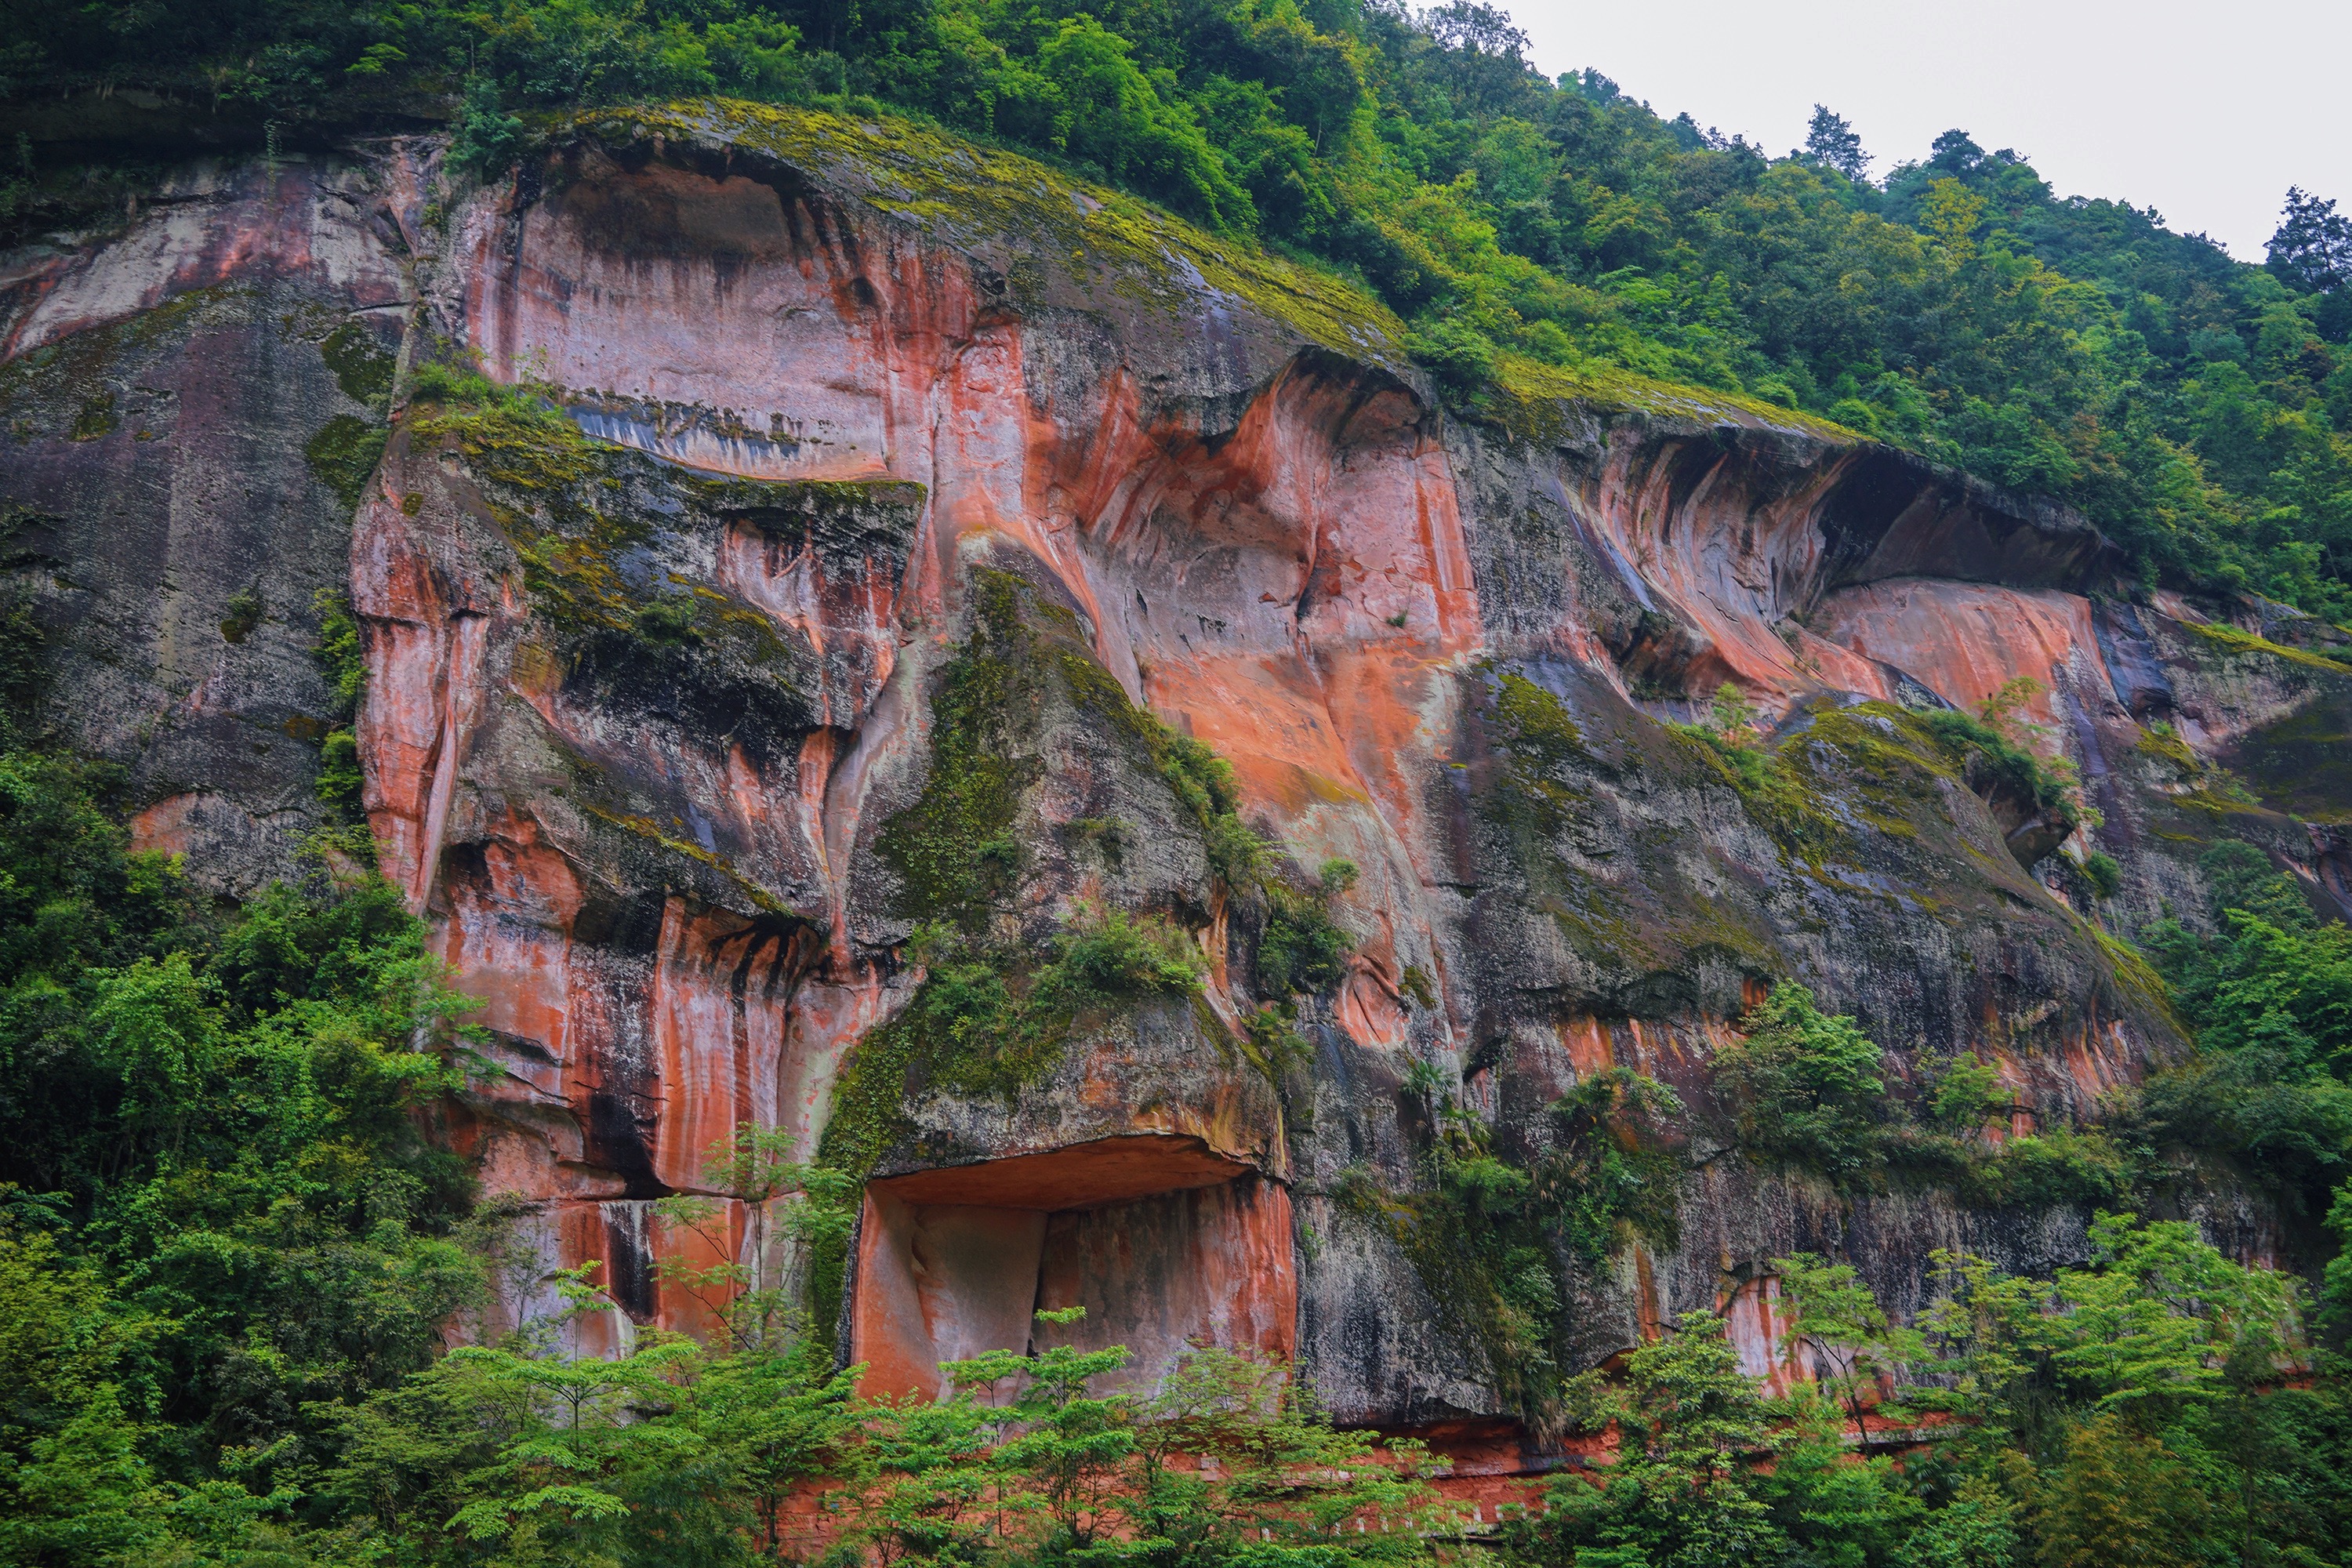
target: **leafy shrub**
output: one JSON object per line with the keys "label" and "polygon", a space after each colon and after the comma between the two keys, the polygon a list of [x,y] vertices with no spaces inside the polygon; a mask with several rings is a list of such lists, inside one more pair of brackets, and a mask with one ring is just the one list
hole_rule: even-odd
{"label": "leafy shrub", "polygon": [[1347,973],[1346,960],[1355,946],[1351,938],[1330,920],[1324,898],[1318,893],[1304,893],[1271,879],[1265,885],[1270,908],[1256,952],[1256,988],[1261,995],[1276,999],[1321,992],[1338,984]]}
{"label": "leafy shrub", "polygon": [[1884,1163],[1882,1051],[1846,1016],[1820,1014],[1808,989],[1792,982],[1782,982],[1741,1020],[1747,1037],[1717,1052],[1713,1072],[1732,1102],[1741,1146],[1766,1159],[1812,1170],[1841,1183],[1864,1180]]}
{"label": "leafy shrub", "polygon": [[2223,840],[2200,856],[2213,933],[2200,936],[2172,918],[2156,921],[2142,935],[2142,947],[2170,987],[2178,1015],[2196,1031],[2202,1059],[2152,1079],[2139,1096],[2138,1109],[2150,1139],[2231,1159],[2295,1206],[2316,1212],[2352,1167],[2352,933],[2341,921],[2319,922],[2294,879],[2274,871],[2263,852],[2241,841]]}
{"label": "leafy shrub", "polygon": [[1972,1054],[1963,1054],[1944,1063],[1929,1097],[1930,1122],[1938,1131],[1960,1140],[1980,1138],[1987,1121],[1997,1112],[2008,1110],[2015,1096],[2002,1084],[1998,1068]]}
{"label": "leafy shrub", "polygon": [[1408,348],[1413,358],[1431,372],[1442,394],[1451,402],[1465,403],[1492,382],[1496,368],[1497,349],[1492,340],[1475,327],[1450,318],[1441,318],[1414,325],[1408,338]]}
{"label": "leafy shrub", "polygon": [[500,89],[493,79],[478,75],[467,81],[460,111],[454,126],[447,155],[452,164],[485,178],[502,173],[513,164],[521,151],[525,132],[520,120],[502,111]]}
{"label": "leafy shrub", "polygon": [[698,638],[695,629],[696,604],[690,595],[663,595],[639,607],[634,617],[632,628],[637,637],[652,644],[684,645]]}
{"label": "leafy shrub", "polygon": [[1198,989],[1206,973],[1206,961],[1198,945],[1161,919],[1089,908],[1081,911],[1056,940],[1056,959],[1042,985],[1066,986],[1073,995],[1090,998],[1185,994]]}
{"label": "leafy shrub", "polygon": [[2081,818],[2076,783],[2067,772],[2048,763],[1986,721],[1954,710],[1937,710],[1920,714],[1920,723],[1955,756],[1968,765],[1972,787],[2009,796],[2026,811],[2044,813],[2071,826]]}
{"label": "leafy shrub", "polygon": [[2129,1161],[2108,1134],[2098,1129],[2057,1128],[2037,1134],[2012,1137],[1970,1162],[1961,1184],[1962,1196],[1977,1204],[2039,1208],[2065,1205],[2089,1206],[2117,1200],[2129,1190],[2133,1173]]}
{"label": "leafy shrub", "polygon": [[2096,898],[2103,900],[2112,900],[2121,889],[2121,868],[2115,858],[2103,851],[2092,851],[2085,857],[2082,869]]}

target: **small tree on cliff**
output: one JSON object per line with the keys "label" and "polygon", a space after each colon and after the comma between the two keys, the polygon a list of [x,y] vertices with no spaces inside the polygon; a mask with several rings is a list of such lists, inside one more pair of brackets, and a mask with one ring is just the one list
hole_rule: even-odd
{"label": "small tree on cliff", "polygon": [[[708,1194],[674,1194],[656,1202],[655,1212],[673,1236],[692,1237],[710,1261],[699,1262],[680,1253],[667,1253],[655,1263],[660,1279],[677,1285],[699,1303],[726,1337],[728,1348],[742,1352],[780,1350],[804,1334],[806,1317],[791,1268],[788,1241],[806,1243],[847,1227],[853,1179],[836,1171],[794,1162],[791,1133],[746,1122],[710,1147],[702,1173]],[[740,1242],[732,1231],[739,1214],[743,1229]]]}
{"label": "small tree on cliff", "polygon": [[1780,1282],[1786,1324],[1780,1336],[1785,1353],[1805,1355],[1822,1390],[1838,1402],[1864,1441],[1870,1436],[1868,1394],[1889,1387],[1906,1363],[1924,1355],[1924,1346],[1916,1331],[1893,1324],[1851,1265],[1832,1264],[1812,1254],[1800,1254],[1773,1262]]}
{"label": "small tree on cliff", "polygon": [[1748,1037],[1716,1054],[1714,1072],[1732,1104],[1740,1145],[1767,1159],[1811,1169],[1841,1184],[1866,1180],[1883,1163],[1882,1131],[1884,1083],[1881,1074],[1882,1053],[1849,1016],[1822,1015],[1806,987],[1784,981],[1741,1020]]}
{"label": "small tree on cliff", "polygon": [[1614,1422],[1622,1436],[1618,1458],[1596,1480],[1570,1471],[1549,1487],[1545,1515],[1519,1526],[1517,1544],[1536,1562],[1581,1567],[1589,1563],[1740,1564],[1783,1562],[1792,1545],[1757,1491],[1751,1467],[1770,1451],[1770,1415],[1753,1381],[1742,1374],[1720,1318],[1695,1311],[1681,1318],[1673,1331],[1624,1355],[1622,1383],[1612,1385],[1591,1373],[1578,1381],[1584,1424],[1592,1428]]}

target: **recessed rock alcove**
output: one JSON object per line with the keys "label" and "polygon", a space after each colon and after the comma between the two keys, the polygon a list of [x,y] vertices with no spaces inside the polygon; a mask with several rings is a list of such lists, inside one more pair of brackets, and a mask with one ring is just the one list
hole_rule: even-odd
{"label": "recessed rock alcove", "polygon": [[[1200,1138],[1139,1134],[878,1180],[866,1188],[853,1285],[851,1356],[866,1366],[861,1390],[869,1395],[947,1393],[941,1364],[1000,1349],[1023,1352],[1061,1342],[1088,1349],[1124,1344],[1133,1354],[1119,1382],[1149,1388],[1192,1345],[1214,1345],[1288,1359],[1295,1347],[1297,1291],[1288,1192],[1248,1165],[1216,1154]],[[1036,1310],[1084,1305],[1086,1319],[1067,1327],[1036,1324]]]}

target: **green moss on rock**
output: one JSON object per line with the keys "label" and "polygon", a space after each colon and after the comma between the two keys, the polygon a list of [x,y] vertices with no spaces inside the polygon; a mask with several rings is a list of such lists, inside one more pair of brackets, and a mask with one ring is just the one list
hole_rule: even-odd
{"label": "green moss on rock", "polygon": [[1865,437],[1829,420],[1735,393],[1661,381],[1596,362],[1571,369],[1503,350],[1496,354],[1490,377],[1470,398],[1471,409],[1517,440],[1539,447],[1556,446],[1572,431],[1574,416],[1580,411],[1633,414],[1658,419],[1713,425],[1727,424],[1794,433],[1840,444],[1861,442]]}
{"label": "green moss on rock", "polygon": [[2238,657],[2266,656],[2316,673],[2340,676],[2352,675],[2352,664],[2307,650],[2278,644],[2225,622],[2188,622],[2186,629],[2226,654]]}
{"label": "green moss on rock", "polygon": [[320,343],[320,355],[344,394],[357,403],[376,405],[388,399],[393,388],[395,357],[383,347],[373,333],[357,322],[346,322],[328,334]]}
{"label": "green moss on rock", "polygon": [[356,509],[385,448],[388,434],[384,427],[352,415],[337,415],[329,419],[304,447],[305,458],[311,472],[347,510]]}

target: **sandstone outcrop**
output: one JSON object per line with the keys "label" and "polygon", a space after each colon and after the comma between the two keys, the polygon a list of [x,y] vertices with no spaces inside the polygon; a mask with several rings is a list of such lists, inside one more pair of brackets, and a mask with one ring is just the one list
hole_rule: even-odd
{"label": "sandstone outcrop", "polygon": [[[382,867],[429,919],[499,1069],[449,1123],[492,1190],[521,1194],[547,1267],[597,1261],[629,1318],[696,1325],[698,1305],[655,1274],[654,1198],[709,1187],[704,1163],[741,1122],[775,1128],[866,1182],[846,1256],[782,1264],[839,1310],[840,1348],[888,1390],[937,1388],[940,1361],[1026,1340],[1034,1307],[1085,1304],[1085,1342],[1129,1345],[1144,1379],[1197,1340],[1295,1356],[1342,1418],[1437,1434],[1475,1470],[1540,1466],[1543,1428],[1500,1361],[1522,1352],[1400,1237],[1433,1105],[1448,1100],[1505,1162],[1537,1158],[1561,1134],[1547,1108],[1604,1068],[1633,1067],[1677,1090],[1678,1231],[1543,1260],[1559,1297],[1537,1338],[1559,1366],[1597,1365],[1680,1310],[1727,1305],[1752,1371],[1774,1370],[1768,1259],[1803,1248],[1851,1257],[1893,1306],[1918,1307],[1930,1249],[1965,1245],[2026,1269],[2079,1256],[2084,1215],[2062,1205],[1970,1207],[1931,1187],[1851,1196],[1748,1165],[1724,1134],[1706,1062],[1770,981],[1794,976],[1888,1047],[1903,1095],[1930,1059],[1974,1049],[2018,1091],[2017,1131],[2063,1124],[2186,1046],[2107,934],[2199,903],[2195,853],[2217,836],[2256,841],[2342,909],[2352,666],[2274,609],[2139,592],[2082,521],[1786,412],[1627,380],[1449,413],[1402,353],[1399,324],[1345,283],[1242,251],[1024,163],[899,128],[793,112],[712,109],[593,117],[488,187],[443,172],[429,140],[197,174],[120,233],[11,260],[0,385],[11,572],[58,649],[51,714],[62,734],[130,765],[142,833],[224,891],[286,872],[320,822],[316,740],[337,721],[314,659],[320,593],[349,595],[367,659],[355,735]],[[1204,991],[1077,1009],[1030,1070],[990,1079],[903,1042],[938,931],[1026,965],[1108,919],[1192,943]],[[2106,820],[2087,833],[1937,748],[1919,715],[1980,703],[2021,675],[2040,683],[2026,712]],[[1276,1029],[1268,932],[1289,906],[1324,910],[1350,952]],[[1759,710],[1773,771],[1762,784],[1685,731],[1727,681]],[[390,402],[394,364],[470,363],[516,395]],[[1267,858],[1245,877],[1193,766],[1212,748]],[[2242,1251],[2281,1246],[2257,1207],[2223,1195],[2200,1217]],[[2114,851],[2124,887],[2095,907],[2073,855]],[[942,779],[959,745],[987,760],[983,793]]]}

